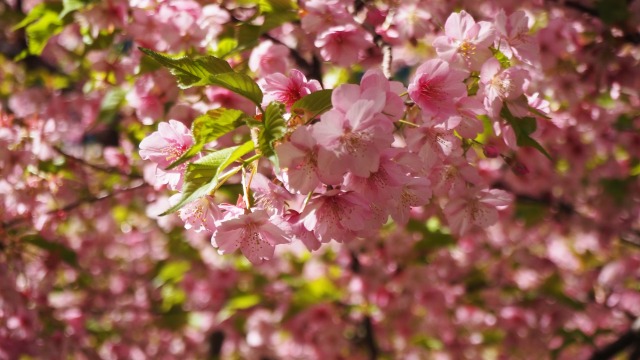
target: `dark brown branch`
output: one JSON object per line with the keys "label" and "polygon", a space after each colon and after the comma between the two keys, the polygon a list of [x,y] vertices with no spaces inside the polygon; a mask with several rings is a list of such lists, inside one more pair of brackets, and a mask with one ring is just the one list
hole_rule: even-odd
{"label": "dark brown branch", "polygon": [[[392,76],[391,72],[392,58],[392,48],[390,44],[386,42],[382,36],[376,32],[375,28],[369,24],[366,23],[363,17],[367,5],[367,1],[361,0],[355,1],[353,16],[357,23],[366,31],[372,35],[374,44],[379,48],[383,55],[381,67],[384,74],[389,80]],[[387,20],[385,23],[393,17],[391,13],[387,15]]]}
{"label": "dark brown branch", "polygon": [[600,349],[593,353],[589,360],[606,360],[611,359],[633,346],[632,352],[629,357],[630,360],[636,360],[640,359],[640,318],[637,318],[629,330],[613,342],[601,349]]}

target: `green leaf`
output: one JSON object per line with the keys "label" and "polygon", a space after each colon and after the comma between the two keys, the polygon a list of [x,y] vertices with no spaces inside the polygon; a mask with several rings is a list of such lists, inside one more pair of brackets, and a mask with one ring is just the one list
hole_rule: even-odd
{"label": "green leaf", "polygon": [[273,102],[268,105],[263,118],[263,122],[258,137],[258,144],[260,152],[266,157],[270,157],[274,155],[273,143],[283,137],[286,131],[286,124],[283,117],[284,105],[278,102]]}
{"label": "green leaf", "polygon": [[234,109],[219,108],[211,110],[204,114],[197,117],[194,121],[191,128],[196,142],[179,158],[167,167],[167,170],[172,169],[188,160],[200,152],[205,145],[217,139],[221,136],[235,129],[242,124],[241,120],[245,115],[242,111]]}
{"label": "green leaf", "polygon": [[303,283],[302,286],[295,291],[293,297],[294,306],[305,307],[322,302],[326,302],[339,300],[341,296],[341,292],[329,278],[325,277],[319,277],[319,278]]}
{"label": "green leaf", "polygon": [[535,148],[538,150],[550,160],[553,161],[553,160],[549,153],[534,139],[529,136],[537,129],[537,123],[535,118],[531,117],[517,118],[512,115],[506,105],[504,105],[499,115],[510,124],[514,130],[518,146],[526,146]]}
{"label": "green leaf", "polygon": [[63,5],[63,9],[59,16],[60,19],[64,18],[67,15],[73,12],[82,9],[94,1],[90,0],[64,0],[62,1]]}
{"label": "green leaf", "polygon": [[39,235],[28,235],[22,237],[21,240],[26,243],[28,243],[47,251],[60,257],[61,260],[74,267],[79,267],[77,258],[77,254],[71,249],[65,245],[47,240]]}
{"label": "green leaf", "polygon": [[316,117],[332,108],[331,98],[333,90],[331,88],[326,90],[320,90],[307,95],[295,102],[291,107],[291,113],[303,116],[307,121]]}
{"label": "green leaf", "polygon": [[599,17],[607,24],[621,24],[625,22],[631,14],[630,13],[627,0],[597,0],[595,4],[595,8],[597,12]]}
{"label": "green leaf", "polygon": [[111,123],[115,118],[120,107],[124,100],[127,92],[122,89],[118,88],[113,88],[107,92],[103,98],[101,103],[100,108],[98,115],[98,121],[105,123]]}
{"label": "green leaf", "polygon": [[536,201],[532,200],[522,199],[518,199],[515,205],[515,210],[514,214],[515,218],[520,219],[524,222],[525,226],[529,228],[541,223],[546,218],[548,211],[548,207]]}
{"label": "green leaf", "polygon": [[254,145],[252,141],[248,141],[242,145],[223,149],[212,153],[188,165],[183,186],[181,199],[177,203],[162,214],[162,216],[175,212],[183,206],[212,192],[219,184],[219,177],[224,169],[254,149]]}
{"label": "green leaf", "polygon": [[278,12],[296,10],[297,6],[296,2],[289,0],[259,0],[258,4],[261,12],[263,13],[274,12]]}
{"label": "green leaf", "polygon": [[173,284],[169,284],[162,287],[160,293],[161,293],[162,301],[160,308],[163,313],[169,312],[173,309],[180,308],[187,298],[184,290]]}
{"label": "green leaf", "polygon": [[276,28],[286,23],[291,22],[298,20],[299,16],[298,11],[291,9],[286,10],[278,11],[264,14],[264,21],[261,27],[261,34],[267,33],[267,32]]}
{"label": "green leaf", "polygon": [[217,85],[232,91],[251,100],[256,106],[261,107],[263,97],[263,93],[257,83],[250,77],[248,75],[234,72],[228,72],[208,76],[206,85],[207,84]]}
{"label": "green leaf", "polygon": [[48,13],[53,13],[57,14],[62,10],[61,4],[57,3],[51,3],[45,2],[39,4],[30,10],[23,20],[21,21],[12,28],[13,31],[23,28],[35,22],[44,16]]}
{"label": "green leaf", "polygon": [[174,59],[148,49],[140,47],[140,51],[149,56],[168,69],[174,75],[178,78],[179,87],[185,89],[194,86],[200,86],[212,84],[207,79],[212,75],[233,72],[231,66],[224,60],[211,56],[207,56],[194,59],[187,57],[176,58]]}
{"label": "green leaf", "polygon": [[552,119],[547,114],[533,107],[529,106],[528,108],[530,113],[531,113],[542,118],[549,120]]}
{"label": "green leaf", "polygon": [[33,55],[40,55],[51,37],[59,33],[63,30],[64,25],[63,21],[59,18],[57,12],[49,11],[43,14],[39,19],[26,27],[26,33],[29,53]]}
{"label": "green leaf", "polygon": [[549,296],[557,300],[561,303],[570,307],[575,310],[582,310],[585,308],[585,304],[571,297],[565,293],[564,284],[562,278],[556,273],[545,280],[545,281],[540,287],[542,294]]}
{"label": "green leaf", "polygon": [[262,301],[261,297],[257,294],[253,294],[241,293],[230,298],[225,305],[220,311],[217,316],[217,321],[222,322],[234,316],[239,310],[243,310],[248,309],[257,305]]}
{"label": "green leaf", "polygon": [[159,287],[167,283],[176,283],[180,282],[183,278],[185,273],[189,271],[191,267],[191,263],[185,260],[179,261],[173,261],[165,263],[160,269],[157,276],[153,280],[154,284]]}
{"label": "green leaf", "polygon": [[634,125],[635,119],[631,116],[627,114],[622,114],[617,118],[615,124],[614,122],[613,126],[617,131],[634,131]]}
{"label": "green leaf", "polygon": [[245,50],[253,47],[257,44],[260,37],[263,32],[262,27],[250,24],[243,23],[236,27],[236,47],[234,50],[234,52]]}
{"label": "green leaf", "polygon": [[438,228],[430,227],[427,222],[410,219],[406,226],[407,231],[414,233],[418,233],[422,234],[422,239],[415,243],[414,248],[416,255],[423,255],[438,249],[448,247],[455,244],[456,242],[452,235],[443,232]]}
{"label": "green leaf", "polygon": [[493,47],[489,48],[492,52],[494,57],[498,60],[500,64],[503,69],[507,69],[511,67],[512,66],[511,62],[507,56],[498,49]]}
{"label": "green leaf", "polygon": [[224,58],[228,56],[233,53],[235,49],[239,47],[238,42],[235,38],[226,37],[221,39],[217,42],[214,54],[220,58]]}

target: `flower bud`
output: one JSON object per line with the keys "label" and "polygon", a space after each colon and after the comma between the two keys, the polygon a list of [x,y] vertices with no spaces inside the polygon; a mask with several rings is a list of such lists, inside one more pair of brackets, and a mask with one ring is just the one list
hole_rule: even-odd
{"label": "flower bud", "polygon": [[496,146],[492,145],[486,145],[483,149],[483,154],[488,158],[497,158],[500,154],[500,152]]}

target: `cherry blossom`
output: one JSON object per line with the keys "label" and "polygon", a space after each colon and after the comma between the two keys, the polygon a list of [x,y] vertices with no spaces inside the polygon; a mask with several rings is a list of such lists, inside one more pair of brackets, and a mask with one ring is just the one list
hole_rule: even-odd
{"label": "cherry blossom", "polygon": [[233,252],[239,248],[244,255],[254,264],[258,264],[273,257],[275,246],[281,244],[285,244],[289,242],[287,237],[283,230],[272,224],[266,211],[262,210],[257,210],[247,214],[243,214],[236,218],[225,220],[220,222],[212,236],[211,241],[221,254]]}
{"label": "cherry blossom", "polygon": [[446,61],[453,61],[472,70],[479,70],[482,63],[492,56],[488,47],[493,43],[495,35],[495,27],[489,22],[483,21],[477,22],[466,11],[462,10],[461,12],[452,14],[448,17],[444,27],[445,34],[435,39],[433,44],[439,56]]}

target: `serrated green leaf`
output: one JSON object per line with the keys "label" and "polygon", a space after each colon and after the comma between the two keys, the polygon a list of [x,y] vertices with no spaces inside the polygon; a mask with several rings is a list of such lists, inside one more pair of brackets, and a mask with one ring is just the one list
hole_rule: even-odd
{"label": "serrated green leaf", "polygon": [[327,111],[332,108],[331,98],[333,90],[331,89],[327,89],[325,90],[320,90],[307,95],[295,102],[291,107],[291,113],[303,116],[305,119],[309,120],[314,118]]}
{"label": "serrated green leaf", "polygon": [[185,205],[210,193],[219,185],[219,178],[222,172],[230,165],[254,149],[254,145],[252,141],[248,141],[240,146],[229,147],[212,153],[200,159],[193,163],[188,164],[185,176],[181,199],[173,206],[160,215],[163,216],[175,212]]}
{"label": "serrated green leaf", "polygon": [[168,69],[178,80],[179,87],[185,89],[194,86],[200,86],[212,84],[207,80],[213,75],[227,73],[233,73],[231,66],[224,60],[211,56],[207,56],[199,58],[195,58],[183,57],[174,59],[148,49],[140,47],[140,51],[149,56]]}
{"label": "serrated green leaf", "polygon": [[233,72],[228,72],[226,73],[221,73],[213,75],[209,75],[207,79],[208,84],[217,85],[232,91],[251,100],[256,106],[261,107],[263,97],[263,93],[257,83],[250,77],[244,74]]}
{"label": "serrated green leaf", "polygon": [[284,104],[277,102],[273,102],[268,105],[263,118],[263,123],[259,133],[258,139],[260,152],[267,157],[274,155],[273,143],[283,137],[286,131],[286,124],[283,117],[284,109]]}
{"label": "serrated green leaf", "polygon": [[21,238],[22,242],[28,243],[35,246],[47,251],[60,257],[61,260],[72,266],[77,268],[79,266],[77,258],[77,254],[70,248],[65,245],[47,240],[39,235],[26,235]]}
{"label": "serrated green leaf", "polygon": [[194,121],[191,128],[195,141],[194,145],[192,146],[174,162],[167,167],[167,171],[185,162],[200,152],[205,145],[217,139],[221,136],[235,129],[242,124],[241,120],[245,115],[242,111],[234,109],[219,108],[211,110],[204,114],[197,117]]}

